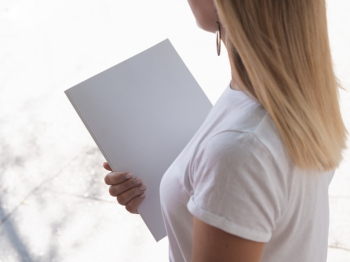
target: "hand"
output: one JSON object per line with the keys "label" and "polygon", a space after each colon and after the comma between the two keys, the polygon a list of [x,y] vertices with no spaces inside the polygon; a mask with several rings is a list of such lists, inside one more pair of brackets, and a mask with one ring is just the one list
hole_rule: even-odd
{"label": "hand", "polygon": [[[131,178],[126,178],[125,176],[129,172],[113,172],[111,168],[107,162],[103,162],[103,167],[107,170],[112,171],[105,176],[104,180],[107,185],[110,185],[109,192],[111,196],[117,197],[118,204],[125,205],[126,210],[133,214],[139,214],[137,210],[139,206],[143,201],[145,196],[144,192],[146,190],[146,186],[142,184],[141,178],[138,178],[139,184],[135,184],[135,179]],[[144,188],[143,190],[138,187],[143,186]],[[144,198],[139,197],[144,195]]]}

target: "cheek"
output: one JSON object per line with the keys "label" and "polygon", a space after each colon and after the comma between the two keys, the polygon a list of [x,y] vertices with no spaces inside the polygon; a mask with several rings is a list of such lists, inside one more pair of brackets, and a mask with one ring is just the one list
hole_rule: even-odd
{"label": "cheek", "polygon": [[196,23],[199,28],[203,29],[200,23],[199,23],[197,19],[196,18]]}
{"label": "cheek", "polygon": [[199,3],[198,5],[198,1],[194,0],[188,0],[188,2],[192,11],[193,15],[195,16],[196,20],[199,20],[201,15],[200,10],[201,12],[200,8],[201,10]]}
{"label": "cheek", "polygon": [[216,15],[214,6],[212,0],[188,0],[188,2],[191,8],[193,14],[196,20],[196,23],[198,27],[206,31],[213,32],[217,31],[216,30],[216,20],[215,15]]}

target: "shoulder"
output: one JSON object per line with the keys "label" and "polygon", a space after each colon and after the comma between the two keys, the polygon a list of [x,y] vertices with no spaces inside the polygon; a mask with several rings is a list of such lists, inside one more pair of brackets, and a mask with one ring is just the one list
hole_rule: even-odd
{"label": "shoulder", "polygon": [[266,113],[261,112],[261,114],[254,113],[245,120],[245,125],[241,124],[242,117],[240,117],[241,121],[235,123],[235,125],[228,126],[212,134],[200,145],[198,153],[207,153],[207,156],[218,158],[221,157],[234,157],[237,159],[249,160],[256,159],[260,159],[274,165],[280,172],[287,173],[291,173],[293,165],[278,130],[277,129],[269,114],[265,111]]}
{"label": "shoulder", "polygon": [[254,183],[260,184],[263,187],[270,187],[272,182],[276,187],[278,183],[283,183],[278,164],[268,149],[258,138],[253,132],[241,132],[228,130],[216,134],[212,136],[202,145],[195,158],[193,164],[193,175],[194,181],[210,181],[213,183],[224,185],[233,181],[248,185]]}
{"label": "shoulder", "polygon": [[258,136],[252,132],[243,132],[235,130],[226,130],[217,133],[211,136],[204,142],[198,155],[197,160],[204,157],[208,160],[208,158],[216,161],[221,159],[221,161],[230,160],[236,163],[241,165],[245,162],[261,161],[265,161],[275,165],[275,160],[269,150],[264,143],[260,140]]}
{"label": "shoulder", "polygon": [[194,181],[212,181],[212,183],[227,184],[234,183],[251,187],[255,186],[261,188],[258,190],[263,190],[273,192],[281,198],[279,199],[284,199],[290,183],[291,176],[287,160],[283,154],[283,149],[280,149],[279,143],[272,145],[280,139],[272,136],[275,136],[270,134],[271,138],[268,138],[267,132],[263,134],[260,132],[242,132],[235,130],[227,130],[215,134],[208,139],[202,146],[194,159],[193,174]]}
{"label": "shoulder", "polygon": [[214,225],[225,231],[238,236],[255,241],[265,242],[269,240],[278,220],[282,217],[287,201],[284,180],[279,172],[277,164],[267,147],[263,144],[253,132],[241,132],[230,130],[226,130],[212,136],[204,143],[197,156],[193,170],[193,192],[188,207],[192,214],[207,223]]}

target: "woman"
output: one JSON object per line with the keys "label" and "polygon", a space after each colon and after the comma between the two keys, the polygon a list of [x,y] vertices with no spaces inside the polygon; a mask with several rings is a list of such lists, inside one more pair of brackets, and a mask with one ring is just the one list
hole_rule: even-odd
{"label": "woman", "polygon": [[[219,56],[221,38],[228,52],[231,67],[232,79],[198,131],[164,175],[160,187],[160,193],[163,216],[169,240],[169,261],[205,261],[274,262],[315,262],[326,261],[329,221],[328,188],[337,167],[342,159],[342,150],[346,148],[346,130],[340,114],[338,98],[338,83],[333,70],[328,37],[325,0],[306,1],[302,0],[188,0],[199,28],[217,34],[217,50]],[[126,205],[128,212],[135,213],[143,199],[138,197],[141,193],[131,179],[124,178],[125,172],[110,172],[104,180],[110,186],[110,194],[117,197],[119,204]],[[111,170],[108,164],[104,163],[106,169]]]}

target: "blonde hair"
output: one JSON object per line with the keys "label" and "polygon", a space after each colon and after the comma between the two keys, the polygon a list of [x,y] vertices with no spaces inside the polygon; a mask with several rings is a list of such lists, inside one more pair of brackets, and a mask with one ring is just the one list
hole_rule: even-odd
{"label": "blonde hair", "polygon": [[232,77],[242,91],[252,96],[267,110],[277,129],[293,163],[302,169],[307,169],[318,172],[329,171],[337,168],[342,160],[342,150],[346,148],[346,137],[348,133],[343,122],[340,111],[338,87],[342,88],[334,73],[328,36],[325,0],[315,0],[311,1],[299,0],[214,0],[219,19],[226,32],[226,45],[232,70]]}

